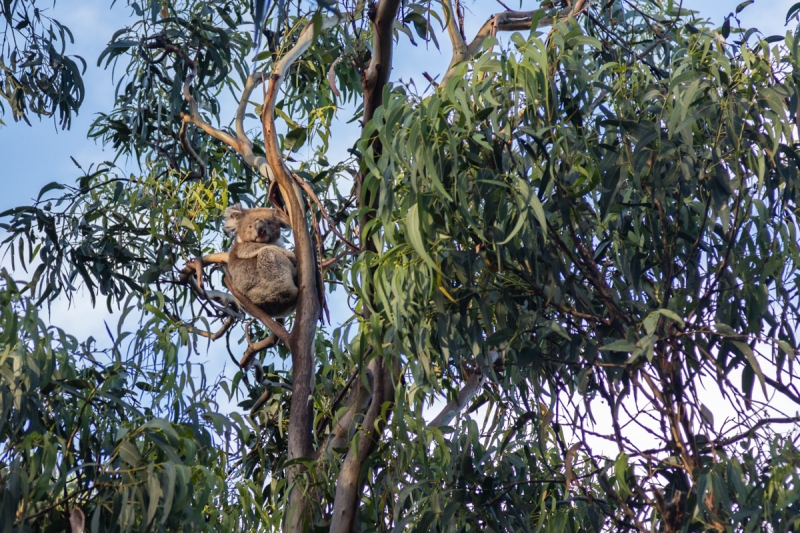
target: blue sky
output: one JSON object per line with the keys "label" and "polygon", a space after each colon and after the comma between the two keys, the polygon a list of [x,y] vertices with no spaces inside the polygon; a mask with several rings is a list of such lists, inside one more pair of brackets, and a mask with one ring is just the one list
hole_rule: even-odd
{"label": "blue sky", "polygon": [[[52,181],[71,183],[81,174],[69,158],[74,157],[84,168],[114,157],[113,151],[85,138],[95,114],[110,109],[113,103],[114,82],[111,69],[105,70],[96,66],[96,60],[115,31],[125,26],[130,12],[124,2],[119,1],[110,10],[108,2],[93,0],[61,0],[48,13],[72,29],[76,41],[70,50],[86,59],[88,67],[85,77],[86,99],[80,115],[74,120],[71,131],[58,131],[52,120],[34,121],[32,127],[19,123],[13,123],[10,116],[3,117],[8,126],[0,128],[0,158],[3,162],[0,176],[5,187],[0,199],[0,211],[30,202],[43,185]],[[393,79],[416,80],[422,90],[427,84],[421,75],[424,70],[432,74],[444,72],[449,59],[448,39],[441,35],[442,52],[421,42],[416,48],[403,38],[395,56]],[[98,332],[102,319],[109,318],[104,308],[93,310],[89,306],[87,297],[70,309],[63,303],[56,303],[51,321],[80,338],[90,335],[102,337]],[[797,0],[757,0],[741,14],[743,25],[758,27],[765,35],[784,34],[786,30],[783,24],[787,10]],[[739,4],[741,0],[684,0],[684,6],[696,10],[718,23]],[[491,13],[503,9],[495,0],[466,0],[467,14],[467,35],[472,35]],[[358,133],[355,125],[343,126],[334,137],[332,154],[351,146]],[[533,9],[539,5],[538,0],[522,0],[521,9]],[[506,4],[516,8],[521,3],[517,0],[506,0]],[[335,321],[335,308],[342,303],[330,302]],[[347,120],[347,112],[339,115]]]}

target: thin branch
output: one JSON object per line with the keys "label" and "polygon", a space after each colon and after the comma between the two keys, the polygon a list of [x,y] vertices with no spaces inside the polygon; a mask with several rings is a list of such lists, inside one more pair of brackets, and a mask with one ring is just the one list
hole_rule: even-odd
{"label": "thin branch", "polygon": [[244,119],[251,94],[256,87],[264,82],[264,73],[257,72],[250,75],[245,83],[235,117],[235,127],[237,136],[239,140],[237,150],[249,166],[259,171],[260,174],[271,181],[273,180],[268,163],[266,158],[262,156],[257,156],[253,153],[252,146],[253,146],[244,129]]}
{"label": "thin branch", "polygon": [[187,123],[185,120],[181,125],[179,132],[179,139],[182,147],[199,168],[199,171],[191,171],[186,178],[188,180],[197,180],[201,179],[205,176],[207,165],[203,159],[195,150],[188,138],[187,129]]}
{"label": "thin branch", "polygon": [[360,251],[359,247],[351,242],[339,232],[335,225],[330,218],[326,210],[309,184],[299,176],[294,173],[292,175],[300,186],[317,205],[318,206],[323,217],[328,223],[333,233],[354,252]]}
{"label": "thin branch", "polygon": [[334,257],[327,260],[321,263],[321,269],[327,269],[344,257],[350,255],[357,255],[360,251],[345,250]]}
{"label": "thin branch", "polygon": [[184,325],[190,333],[193,333],[208,339],[212,341],[216,340],[223,336],[228,331],[235,321],[234,317],[229,316],[225,322],[222,326],[218,331],[213,333],[211,332],[198,329],[191,325]]}
{"label": "thin branch", "polygon": [[335,96],[339,99],[341,98],[341,94],[336,85],[335,70],[336,65],[341,61],[342,57],[343,56],[339,56],[331,65],[328,71],[327,78],[330,85],[331,89]]}
{"label": "thin branch", "polygon": [[270,332],[270,335],[266,338],[256,343],[248,343],[248,347],[245,352],[239,363],[239,368],[249,368],[251,363],[256,355],[261,352],[276,345],[279,339],[279,338],[274,332]]}
{"label": "thin branch", "polygon": [[757,422],[745,432],[738,435],[712,442],[714,446],[726,446],[747,438],[752,437],[757,429],[772,424],[795,424],[800,422],[800,417],[790,417],[786,418],[768,418],[762,419]]}

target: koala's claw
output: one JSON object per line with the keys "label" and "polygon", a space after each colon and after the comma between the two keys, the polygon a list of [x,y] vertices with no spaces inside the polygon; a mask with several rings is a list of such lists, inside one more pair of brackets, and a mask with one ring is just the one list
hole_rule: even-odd
{"label": "koala's claw", "polygon": [[198,257],[186,263],[180,274],[179,279],[181,283],[188,283],[192,273],[194,273],[196,277],[196,283],[201,292],[204,286],[203,279],[203,265],[202,258]]}

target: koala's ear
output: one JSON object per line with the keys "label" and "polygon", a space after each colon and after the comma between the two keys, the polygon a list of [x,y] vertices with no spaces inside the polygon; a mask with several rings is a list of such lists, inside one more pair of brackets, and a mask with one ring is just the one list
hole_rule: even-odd
{"label": "koala's ear", "polygon": [[244,211],[242,208],[240,203],[237,203],[227,209],[224,214],[223,228],[228,231],[232,232],[236,232],[239,223],[244,215]]}
{"label": "koala's ear", "polygon": [[275,218],[279,223],[280,227],[283,229],[291,229],[290,219],[280,210],[275,210]]}

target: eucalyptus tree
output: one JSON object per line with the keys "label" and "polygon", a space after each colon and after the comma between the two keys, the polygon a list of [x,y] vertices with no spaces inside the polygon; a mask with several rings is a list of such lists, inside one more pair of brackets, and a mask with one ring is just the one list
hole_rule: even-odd
{"label": "eucalyptus tree", "polygon": [[[93,165],[74,185],[50,184],[34,204],[5,213],[10,257],[37,265],[29,280],[17,282],[8,274],[2,298],[2,526],[9,531],[81,528],[97,531],[426,530],[565,531],[793,531],[800,528],[797,371],[798,269],[798,51],[794,33],[772,38],[738,26],[739,6],[717,27],[670,0],[553,1],[527,11],[500,9],[472,36],[465,31],[467,7],[457,0],[423,1],[255,2],[264,49],[256,49],[248,1],[131,2],[131,25],[118,31],[97,62],[121,72],[116,106],[98,117],[88,134],[130,161],[127,169]],[[232,202],[283,209],[290,217],[300,293],[296,314],[283,323],[265,315],[224,278],[228,237],[221,233],[220,216]],[[59,297],[79,298],[78,289],[122,311],[110,350],[45,327],[34,307]],[[393,52],[401,41],[452,49],[449,68],[402,84],[392,78]],[[196,360],[205,340],[226,343],[238,371],[209,383]],[[361,138],[344,154],[330,149],[339,124],[360,123]],[[325,304],[333,289],[346,297],[348,311]],[[218,401],[240,402],[229,412],[218,412]]]}

